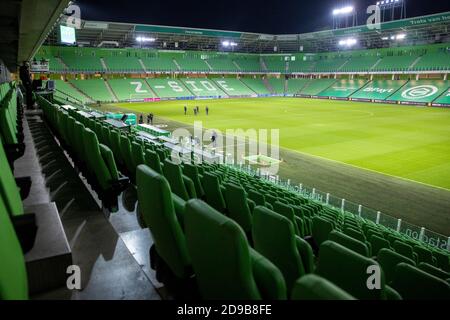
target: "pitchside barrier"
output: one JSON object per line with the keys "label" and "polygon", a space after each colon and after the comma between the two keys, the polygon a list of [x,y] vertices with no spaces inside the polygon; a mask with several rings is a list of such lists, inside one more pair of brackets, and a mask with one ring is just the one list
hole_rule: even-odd
{"label": "pitchside barrier", "polygon": [[372,222],[398,232],[403,235],[432,247],[450,251],[450,237],[439,234],[422,227],[417,226],[385,214],[380,212],[346,200],[307,186],[302,184],[296,185],[291,184],[289,179],[284,181],[278,176],[272,176],[261,174],[261,171],[253,169],[250,165],[237,164],[233,163],[228,163],[227,165],[246,172],[252,175],[256,175],[286,189],[297,193],[304,197],[335,209],[351,214],[355,216]]}

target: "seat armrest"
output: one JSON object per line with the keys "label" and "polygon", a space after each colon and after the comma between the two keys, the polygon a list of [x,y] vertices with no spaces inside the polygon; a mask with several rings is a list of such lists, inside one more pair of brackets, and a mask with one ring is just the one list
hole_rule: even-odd
{"label": "seat armrest", "polygon": [[247,198],[247,203],[249,207],[251,213],[252,211],[253,213],[253,211],[256,206],[255,202],[252,200]]}
{"label": "seat armrest", "polygon": [[280,270],[267,259],[253,249],[249,247],[253,273],[253,275],[263,300],[287,300],[287,291],[285,282]]}
{"label": "seat armrest", "polygon": [[184,229],[184,218],[186,201],[185,201],[174,193],[172,193],[172,199],[176,216],[181,227]]}
{"label": "seat armrest", "polygon": [[112,152],[106,145],[100,144],[99,145],[100,153],[106,164],[113,180],[118,180],[119,176],[117,168],[115,163],[114,156]]}
{"label": "seat armrest", "polygon": [[193,182],[190,178],[182,174],[183,182],[188,193],[190,199],[198,198],[197,197],[197,196],[194,183]]}

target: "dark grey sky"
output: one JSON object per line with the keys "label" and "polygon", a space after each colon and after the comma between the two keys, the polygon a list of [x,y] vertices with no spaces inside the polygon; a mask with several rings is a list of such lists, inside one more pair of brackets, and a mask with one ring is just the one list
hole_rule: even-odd
{"label": "dark grey sky", "polygon": [[[332,24],[332,9],[349,3],[356,7],[359,13],[358,22],[365,22],[365,10],[369,4],[375,4],[376,0],[355,0],[351,1],[343,0],[213,0],[206,1],[198,0],[191,1],[161,0],[134,0],[122,1],[100,0],[79,0],[75,2],[82,8],[82,19],[120,22],[139,23],[229,30],[276,34],[301,33],[330,28]],[[411,17],[442,12],[450,10],[450,0],[406,0],[407,4],[407,16]]]}

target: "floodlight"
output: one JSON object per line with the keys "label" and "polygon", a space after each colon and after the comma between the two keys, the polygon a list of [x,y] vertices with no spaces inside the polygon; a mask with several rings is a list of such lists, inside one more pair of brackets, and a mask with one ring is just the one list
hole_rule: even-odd
{"label": "floodlight", "polygon": [[341,8],[337,9],[334,9],[332,13],[334,14],[332,15],[343,15],[348,14],[354,11],[354,7],[352,6],[349,6]]}
{"label": "floodlight", "polygon": [[396,37],[397,40],[402,40],[406,38],[406,34],[398,34]]}
{"label": "floodlight", "polygon": [[222,41],[222,45],[225,47],[233,47],[237,46],[237,43],[228,41],[229,40],[224,40],[226,41]]}
{"label": "floodlight", "polygon": [[339,45],[344,46],[352,46],[356,44],[357,42],[357,40],[353,38],[350,38],[342,40],[339,41]]}
{"label": "floodlight", "polygon": [[156,39],[152,37],[150,37],[138,36],[137,38],[136,36],[136,41],[139,42],[152,42],[156,41]]}

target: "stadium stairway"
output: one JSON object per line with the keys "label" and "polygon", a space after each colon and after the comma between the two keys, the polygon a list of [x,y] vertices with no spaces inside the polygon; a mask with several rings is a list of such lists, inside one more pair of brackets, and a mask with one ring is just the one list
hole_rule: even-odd
{"label": "stadium stairway", "polygon": [[105,80],[105,85],[109,92],[112,97],[114,98],[115,102],[118,102],[119,100],[117,96],[113,90],[110,84],[106,78]]}
{"label": "stadium stairway", "polygon": [[[160,299],[160,295],[170,298],[161,288],[161,285],[150,270],[149,263],[136,260],[132,253],[136,250],[148,257],[148,249],[152,241],[148,230],[142,230],[135,217],[135,209],[133,203],[137,200],[134,188],[127,188],[120,196],[117,212],[113,214],[105,208],[105,203],[99,198],[98,187],[88,176],[88,172],[73,152],[73,145],[66,143],[71,131],[60,131],[63,126],[49,127],[51,120],[45,116],[47,122],[43,122],[43,113],[38,113],[29,118],[32,136],[37,148],[38,163],[42,169],[42,179],[49,190],[49,196],[56,204],[60,211],[61,220],[67,235],[68,242],[72,250],[73,264],[80,266],[82,274],[81,290],[72,291],[64,287],[60,287],[31,295],[32,299]],[[93,148],[89,143],[89,134],[82,141],[92,153]],[[39,104],[46,104],[41,99]],[[140,266],[145,264],[146,268]]]}

